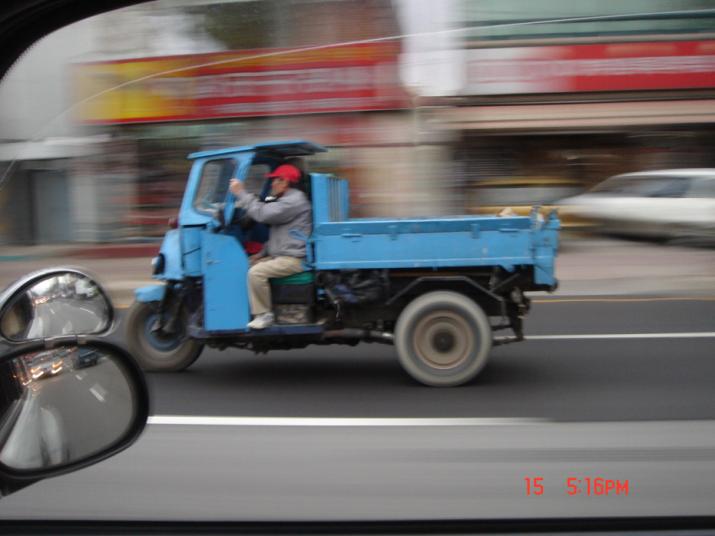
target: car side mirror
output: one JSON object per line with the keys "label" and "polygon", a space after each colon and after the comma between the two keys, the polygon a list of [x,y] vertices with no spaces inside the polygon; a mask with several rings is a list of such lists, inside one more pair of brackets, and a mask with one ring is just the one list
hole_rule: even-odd
{"label": "car side mirror", "polygon": [[125,449],[138,438],[148,418],[148,394],[142,374],[132,358],[121,347],[98,339],[78,344],[58,341],[49,348],[45,342],[36,342],[25,345],[0,358],[0,493],[4,495],[41,479],[74,471],[100,461]]}
{"label": "car side mirror", "polygon": [[110,299],[98,283],[83,271],[69,268],[45,270],[31,274],[19,280],[9,287],[0,297],[0,337],[14,342],[68,335],[99,335],[108,331],[114,319],[113,309]]}
{"label": "car side mirror", "polygon": [[22,278],[0,294],[0,496],[6,495],[44,478],[65,474],[95,463],[124,450],[139,437],[148,419],[149,398],[144,376],[133,357],[125,350],[103,338],[112,328],[114,313],[110,299],[97,282],[81,270],[62,268],[42,271]]}

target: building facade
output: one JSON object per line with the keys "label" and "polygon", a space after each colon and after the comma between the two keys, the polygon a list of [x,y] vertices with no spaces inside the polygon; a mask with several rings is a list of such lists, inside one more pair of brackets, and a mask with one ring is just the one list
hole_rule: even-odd
{"label": "building facade", "polygon": [[715,2],[687,0],[665,1],[626,0],[609,4],[558,0],[463,1],[455,14],[455,27],[462,26],[461,87],[455,94],[421,100],[431,124],[450,133],[456,161],[470,196],[468,210],[507,204],[551,203],[598,183],[609,176],[623,172],[674,167],[715,167],[715,98]]}

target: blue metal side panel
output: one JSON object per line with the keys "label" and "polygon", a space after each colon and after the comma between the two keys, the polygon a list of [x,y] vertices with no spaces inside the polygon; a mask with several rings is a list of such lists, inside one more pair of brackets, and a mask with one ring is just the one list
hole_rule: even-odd
{"label": "blue metal side panel", "polygon": [[535,251],[534,283],[554,286],[556,282],[555,271],[555,259],[559,245],[559,240],[558,231],[560,228],[560,222],[553,212],[545,222],[541,224],[534,233]]}
{"label": "blue metal side panel", "polygon": [[431,268],[465,266],[501,266],[511,272],[515,265],[534,265],[532,234],[530,218],[455,217],[450,218],[423,220],[352,220],[336,223],[324,223],[317,226],[313,233],[316,255],[315,265],[317,269],[408,268],[426,267]]}
{"label": "blue metal side panel", "polygon": [[204,276],[204,327],[206,331],[244,330],[250,318],[247,283],[248,261],[244,252],[237,240],[232,236],[202,231],[202,264]]}
{"label": "blue metal side panel", "polygon": [[181,230],[181,250],[183,254],[183,262],[184,270],[187,276],[192,276],[197,277],[202,275],[201,240],[204,229],[203,227],[183,227]]}
{"label": "blue metal side panel", "polygon": [[415,234],[454,232],[466,232],[476,235],[485,231],[498,231],[506,234],[510,233],[527,232],[531,230],[531,220],[527,217],[519,217],[503,218],[484,216],[451,217],[424,219],[352,219],[342,222],[331,222],[320,225],[316,229],[322,235],[341,235],[347,232],[358,232],[364,235],[375,235],[382,234],[399,236]]}
{"label": "blue metal side panel", "polygon": [[165,280],[181,280],[184,276],[181,260],[180,234],[178,230],[172,229],[166,233],[159,252],[164,256],[164,269],[162,273],[153,276],[154,279]]}
{"label": "blue metal side panel", "polygon": [[317,252],[315,265],[317,269],[409,268],[430,268],[468,266],[501,266],[510,271],[517,264],[533,264],[533,258],[530,253],[528,232],[521,234],[506,234],[502,236],[490,236],[485,232],[483,238],[473,238],[465,233],[436,233],[417,235],[405,235],[394,239],[384,235],[369,236],[362,238],[336,237],[314,237]]}
{"label": "blue metal side panel", "polygon": [[556,283],[555,274],[554,258],[552,249],[547,247],[537,247],[536,252],[536,259],[534,271],[534,281],[536,284],[553,285]]}
{"label": "blue metal side panel", "polygon": [[166,285],[150,285],[148,286],[141,287],[135,290],[135,297],[138,302],[146,303],[160,301],[163,299],[166,289]]}

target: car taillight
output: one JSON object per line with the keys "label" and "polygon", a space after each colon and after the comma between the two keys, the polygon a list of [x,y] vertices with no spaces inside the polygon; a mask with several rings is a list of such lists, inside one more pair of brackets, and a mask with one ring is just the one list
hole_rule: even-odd
{"label": "car taillight", "polygon": [[178,219],[175,217],[170,217],[168,220],[168,225],[170,229],[177,229],[178,227]]}

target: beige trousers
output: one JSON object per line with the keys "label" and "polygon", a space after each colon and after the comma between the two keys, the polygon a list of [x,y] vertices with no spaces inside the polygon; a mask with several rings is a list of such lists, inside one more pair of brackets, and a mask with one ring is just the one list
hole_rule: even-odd
{"label": "beige trousers", "polygon": [[254,316],[272,311],[271,296],[269,279],[283,277],[304,271],[302,264],[303,259],[286,256],[278,257],[263,257],[257,260],[249,269],[248,276],[249,295],[251,311]]}

